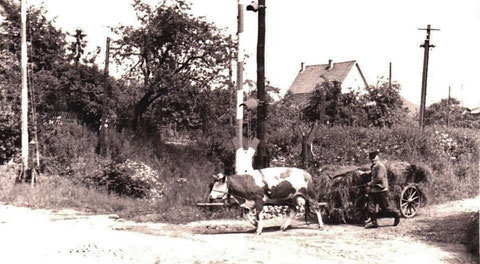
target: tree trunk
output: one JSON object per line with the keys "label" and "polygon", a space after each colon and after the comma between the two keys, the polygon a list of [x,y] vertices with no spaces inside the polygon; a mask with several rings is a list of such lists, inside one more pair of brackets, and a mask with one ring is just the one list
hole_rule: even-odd
{"label": "tree trunk", "polygon": [[151,102],[151,98],[153,94],[152,92],[149,92],[145,94],[135,106],[133,118],[132,123],[132,127],[133,131],[137,131],[139,125],[142,119],[143,114],[144,114],[150,105],[152,101]]}
{"label": "tree trunk", "polygon": [[155,92],[150,91],[145,94],[135,106],[133,119],[132,122],[132,127],[133,131],[137,131],[139,125],[142,119],[143,114],[147,111],[148,107],[157,99],[168,92],[167,91],[166,89],[162,89],[161,91]]}

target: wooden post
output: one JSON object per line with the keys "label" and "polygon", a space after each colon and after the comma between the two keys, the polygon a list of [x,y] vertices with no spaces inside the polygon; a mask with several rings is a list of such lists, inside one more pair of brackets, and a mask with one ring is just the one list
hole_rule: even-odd
{"label": "wooden post", "polygon": [[29,151],[28,128],[28,98],[27,75],[27,65],[28,59],[27,54],[26,31],[26,0],[21,0],[21,147],[22,169],[20,176],[20,180],[23,182],[25,180],[26,174],[29,168]]}
{"label": "wooden post", "polygon": [[266,146],[266,130],[265,123],[267,112],[266,96],[265,83],[265,30],[265,0],[259,0],[258,5],[259,6],[258,13],[258,30],[257,53],[257,97],[259,101],[259,105],[257,113],[257,136],[260,141],[258,148],[258,151],[255,164],[257,169],[268,167],[268,160]]}
{"label": "wooden post", "polygon": [[104,81],[104,92],[103,105],[101,123],[99,140],[98,145],[98,153],[103,156],[107,156],[109,151],[109,147],[107,141],[107,134],[108,126],[107,119],[111,117],[109,117],[109,103],[110,91],[108,79],[109,75],[109,65],[110,43],[110,39],[111,38],[107,37],[106,42],[106,56],[105,60]]}
{"label": "wooden post", "polygon": [[447,127],[449,127],[450,122],[449,118],[450,120],[449,116],[450,118],[450,99],[451,101],[450,97],[451,87],[450,85],[448,91],[447,107]]}
{"label": "wooden post", "polygon": [[389,88],[391,91],[392,87],[392,64],[390,61],[389,66]]}

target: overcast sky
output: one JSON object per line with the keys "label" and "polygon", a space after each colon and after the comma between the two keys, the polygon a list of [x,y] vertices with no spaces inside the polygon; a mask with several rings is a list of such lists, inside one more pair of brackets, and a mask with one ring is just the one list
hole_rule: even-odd
{"label": "overcast sky", "polygon": [[[330,58],[335,62],[354,60],[358,62],[369,83],[374,85],[380,76],[388,77],[389,63],[392,62],[393,79],[402,85],[401,95],[415,104],[419,104],[424,50],[420,46],[424,42],[426,33],[417,29],[424,28],[429,24],[441,30],[432,32],[431,43],[437,47],[431,49],[428,77],[427,105],[448,97],[448,87],[452,86],[452,95],[469,107],[480,105],[480,0],[337,0],[333,1],[307,0],[284,1],[276,0],[266,0],[266,77],[273,85],[283,89],[288,89],[299,71],[301,62],[308,64],[326,64]],[[104,47],[105,39],[110,34],[107,27],[135,23],[135,18],[130,0],[47,0],[44,4],[48,11],[50,17],[56,17],[57,25],[66,31],[72,32],[78,27],[85,29],[91,50],[98,46]],[[237,0],[191,0],[194,14],[215,23],[228,34],[236,35]],[[256,76],[255,56],[257,37],[257,13],[245,12],[244,17],[245,32],[244,36],[245,52],[251,57],[246,63],[245,78],[255,80]],[[26,0],[30,4],[38,4],[43,0]],[[154,0],[145,0],[152,3],[159,2]]]}

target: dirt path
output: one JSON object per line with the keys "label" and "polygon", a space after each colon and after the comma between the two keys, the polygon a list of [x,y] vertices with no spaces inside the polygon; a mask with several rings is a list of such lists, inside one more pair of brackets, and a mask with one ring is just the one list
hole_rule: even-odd
{"label": "dirt path", "polygon": [[192,223],[187,225],[172,225],[157,223],[138,223],[120,220],[111,215],[90,215],[68,210],[54,212],[47,210],[35,210],[5,205],[0,205],[0,248],[2,263],[201,263],[478,263],[461,243],[464,233],[463,224],[472,212],[479,212],[480,196],[478,198],[452,202],[422,209],[414,219],[403,219],[399,226],[391,227],[393,219],[380,219],[379,223],[382,227],[375,230],[366,230],[359,226],[347,225],[327,225],[321,230],[317,230],[315,225],[306,225],[301,221],[293,221],[293,227],[284,232],[278,231],[282,219],[268,220],[262,236],[255,236],[253,227],[245,221],[229,220],[218,220]]}

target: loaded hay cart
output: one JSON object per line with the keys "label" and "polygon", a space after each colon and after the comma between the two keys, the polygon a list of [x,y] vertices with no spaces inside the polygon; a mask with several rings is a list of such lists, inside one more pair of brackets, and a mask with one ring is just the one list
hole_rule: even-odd
{"label": "loaded hay cart", "polygon": [[[333,222],[354,223],[361,223],[367,219],[367,212],[366,208],[368,199],[366,189],[366,185],[370,180],[370,175],[359,172],[371,169],[369,165],[364,166],[344,166],[340,167],[330,166],[323,168],[317,181],[317,191],[319,195],[319,200],[328,203],[325,210],[329,220]],[[415,216],[420,208],[426,204],[427,198],[422,189],[423,184],[427,182],[430,176],[431,171],[427,166],[396,161],[384,161],[387,170],[390,190],[389,195],[391,206],[397,206],[403,217],[410,218]]]}

